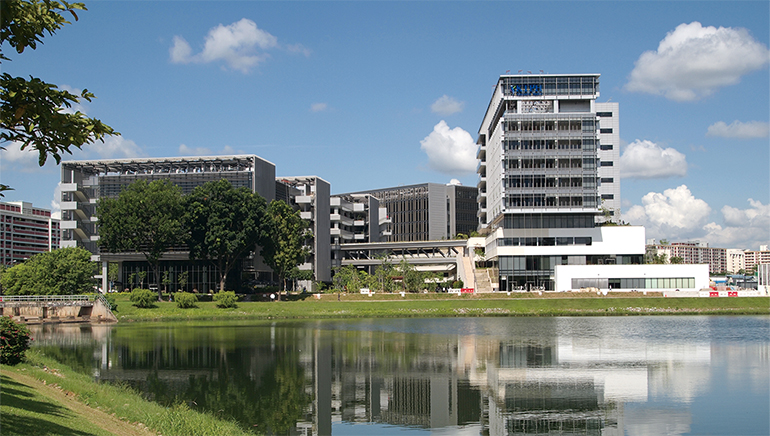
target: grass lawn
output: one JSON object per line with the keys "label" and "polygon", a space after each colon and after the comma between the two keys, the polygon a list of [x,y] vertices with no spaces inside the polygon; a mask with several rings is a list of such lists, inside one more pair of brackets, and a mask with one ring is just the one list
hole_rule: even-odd
{"label": "grass lawn", "polygon": [[239,302],[237,308],[225,309],[217,308],[214,302],[199,302],[196,308],[181,309],[171,302],[157,302],[153,308],[141,309],[132,305],[127,295],[117,295],[118,308],[116,315],[120,321],[162,321],[185,320],[250,319],[297,319],[330,318],[499,316],[591,316],[659,314],[770,314],[770,297],[740,298],[667,298],[626,293],[604,297],[593,294],[573,295],[556,297],[552,294],[541,297],[536,294],[498,294],[450,296],[446,294],[407,294],[404,298],[397,294],[388,294],[369,296],[354,294],[341,296],[341,301],[337,301],[337,294],[326,294],[319,300],[309,294],[302,298],[292,296],[293,301],[269,302]]}
{"label": "grass lawn", "polygon": [[76,372],[65,365],[43,355],[38,349],[27,350],[25,363],[14,366],[0,365],[0,375],[2,379],[0,404],[0,435],[94,435],[144,436],[156,434],[168,436],[196,436],[245,435],[250,434],[233,422],[221,420],[213,416],[195,411],[182,404],[169,408],[146,400],[130,388],[104,383],[96,383],[87,375]]}
{"label": "grass lawn", "polygon": [[113,434],[92,423],[87,417],[77,413],[52,396],[45,395],[37,390],[34,386],[18,381],[3,373],[0,377],[0,431],[4,435],[109,435]]}

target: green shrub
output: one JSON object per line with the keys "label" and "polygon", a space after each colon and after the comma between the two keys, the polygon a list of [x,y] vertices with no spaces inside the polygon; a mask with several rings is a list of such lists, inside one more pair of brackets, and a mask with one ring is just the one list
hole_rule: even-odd
{"label": "green shrub", "polygon": [[115,296],[111,294],[105,294],[104,297],[108,304],[109,308],[111,311],[116,312],[117,310],[118,305],[116,301]]}
{"label": "green shrub", "polygon": [[456,289],[460,289],[464,287],[464,284],[462,280],[455,280],[452,285],[453,288]]}
{"label": "green shrub", "polygon": [[194,294],[185,292],[179,292],[174,295],[174,299],[177,304],[177,307],[185,309],[188,308],[193,308],[197,307],[198,298]]}
{"label": "green shrub", "polygon": [[130,297],[130,301],[136,306],[140,308],[149,308],[154,307],[157,300],[157,294],[149,289],[134,289],[131,293]]}
{"label": "green shrub", "polygon": [[25,325],[17,323],[10,317],[0,317],[0,364],[15,365],[21,362],[25,355],[26,350],[29,348],[29,343],[32,339],[29,331]]}
{"label": "green shrub", "polygon": [[234,291],[223,291],[214,295],[213,299],[217,303],[217,307],[224,308],[233,308],[237,306],[237,297]]}

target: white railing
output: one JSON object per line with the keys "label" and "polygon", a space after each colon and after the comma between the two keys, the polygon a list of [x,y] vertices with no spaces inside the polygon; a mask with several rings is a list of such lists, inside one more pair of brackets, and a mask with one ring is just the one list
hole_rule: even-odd
{"label": "white railing", "polygon": [[69,302],[82,301],[89,302],[96,298],[88,295],[30,295],[12,296],[0,295],[0,302],[4,303],[11,302]]}

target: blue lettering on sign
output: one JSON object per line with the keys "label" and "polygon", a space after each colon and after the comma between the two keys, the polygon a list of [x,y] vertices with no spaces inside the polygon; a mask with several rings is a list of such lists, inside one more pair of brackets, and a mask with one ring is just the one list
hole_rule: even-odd
{"label": "blue lettering on sign", "polygon": [[513,85],[510,87],[512,95],[519,96],[542,96],[542,86],[539,84],[530,84],[528,85]]}

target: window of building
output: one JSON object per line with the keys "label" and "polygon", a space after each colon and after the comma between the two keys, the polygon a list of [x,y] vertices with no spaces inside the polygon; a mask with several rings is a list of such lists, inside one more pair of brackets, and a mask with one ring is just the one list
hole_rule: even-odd
{"label": "window of building", "polygon": [[602,168],[603,167],[613,166],[614,165],[612,161],[602,161],[601,164]]}
{"label": "window of building", "polygon": [[614,199],[614,194],[602,194],[601,197],[602,200],[610,200]]}
{"label": "window of building", "polygon": [[601,178],[600,182],[603,183],[614,183],[614,178],[610,178],[612,177],[608,178]]}
{"label": "window of building", "polygon": [[604,151],[613,150],[613,145],[611,144],[601,144],[600,147],[600,149]]}
{"label": "window of building", "polygon": [[609,134],[613,133],[613,129],[611,128],[602,128],[601,130],[600,128],[600,133],[605,134]]}
{"label": "window of building", "polygon": [[598,112],[596,113],[597,117],[612,117],[612,112]]}

